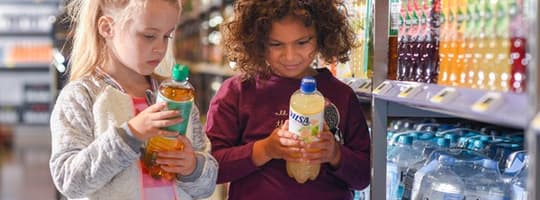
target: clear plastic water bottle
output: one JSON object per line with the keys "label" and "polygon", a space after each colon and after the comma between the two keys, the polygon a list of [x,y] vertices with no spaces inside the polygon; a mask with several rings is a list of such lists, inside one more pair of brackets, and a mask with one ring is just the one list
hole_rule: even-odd
{"label": "clear plastic water bottle", "polygon": [[514,177],[525,167],[525,163],[527,159],[527,155],[525,151],[521,150],[522,151],[517,151],[513,152],[506,158],[504,172],[502,173],[503,179],[507,182],[511,182]]}
{"label": "clear plastic water bottle", "polygon": [[408,168],[412,165],[422,160],[421,152],[417,151],[412,145],[414,138],[411,136],[407,135],[399,137],[398,144],[393,150],[394,152],[391,157],[389,157],[388,165],[387,170],[388,168],[387,176],[391,177],[386,181],[390,181],[387,184],[389,192],[388,193],[387,199],[401,199],[403,195],[405,187],[405,180]]}
{"label": "clear plastic water bottle", "polygon": [[509,199],[509,191],[508,186],[504,183],[500,174],[498,166],[498,162],[490,159],[485,159],[483,162],[479,173],[470,177],[466,177],[465,180],[467,186],[465,190],[465,195],[466,199],[479,200],[505,200]]}
{"label": "clear plastic water bottle", "polygon": [[419,192],[422,197],[419,199],[448,200],[464,200],[464,183],[462,179],[454,172],[452,168],[455,163],[455,159],[452,157],[444,155],[440,155],[438,161],[438,166],[434,171],[426,173],[425,180],[422,184],[421,188]]}
{"label": "clear plastic water bottle", "polygon": [[521,170],[511,181],[511,187],[512,195],[511,199],[514,200],[526,200],[528,199],[527,188],[528,165],[528,159],[525,159],[525,165]]}
{"label": "clear plastic water bottle", "polygon": [[435,143],[436,145],[432,147],[426,147],[422,152],[423,158],[421,161],[414,164],[408,169],[407,173],[406,182],[409,187],[406,187],[403,197],[403,200],[408,199],[415,199],[418,197],[420,188],[425,174],[436,169],[437,165],[437,160],[430,162],[426,162],[432,154],[440,154],[440,152],[446,152],[450,146],[450,140],[445,138],[437,138]]}

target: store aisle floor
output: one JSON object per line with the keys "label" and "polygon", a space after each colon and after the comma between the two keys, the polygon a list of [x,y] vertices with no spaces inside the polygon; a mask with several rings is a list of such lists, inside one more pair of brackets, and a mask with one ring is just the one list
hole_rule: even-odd
{"label": "store aisle floor", "polygon": [[12,148],[1,147],[0,152],[0,200],[23,200],[30,199],[51,200],[55,200],[55,190],[51,178],[48,165],[48,161],[50,154],[50,133],[47,126],[17,126],[13,128],[13,144]]}

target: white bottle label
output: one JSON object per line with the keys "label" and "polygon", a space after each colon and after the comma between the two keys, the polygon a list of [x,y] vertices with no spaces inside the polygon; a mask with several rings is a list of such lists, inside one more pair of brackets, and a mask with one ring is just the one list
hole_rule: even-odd
{"label": "white bottle label", "polygon": [[307,143],[318,141],[318,135],[322,130],[324,117],[323,112],[317,113],[313,115],[303,115],[299,113],[294,111],[293,108],[290,108],[289,113],[289,125],[288,130],[293,133],[298,135],[299,139]]}

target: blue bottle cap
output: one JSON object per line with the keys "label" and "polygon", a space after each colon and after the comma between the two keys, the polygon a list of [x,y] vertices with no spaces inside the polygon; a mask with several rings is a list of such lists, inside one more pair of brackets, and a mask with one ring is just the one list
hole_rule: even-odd
{"label": "blue bottle cap", "polygon": [[300,90],[304,93],[313,93],[316,89],[316,81],[313,77],[309,76],[302,78]]}
{"label": "blue bottle cap", "polygon": [[455,143],[458,142],[458,141],[460,137],[458,135],[452,134],[447,134],[443,136],[445,137],[443,138],[449,139],[451,143]]}
{"label": "blue bottle cap", "polygon": [[445,148],[448,148],[450,145],[450,139],[444,138],[437,138],[436,142],[438,146]]}
{"label": "blue bottle cap", "polygon": [[408,135],[402,135],[404,136],[400,136],[398,140],[398,143],[401,144],[412,145],[413,139],[413,137]]}

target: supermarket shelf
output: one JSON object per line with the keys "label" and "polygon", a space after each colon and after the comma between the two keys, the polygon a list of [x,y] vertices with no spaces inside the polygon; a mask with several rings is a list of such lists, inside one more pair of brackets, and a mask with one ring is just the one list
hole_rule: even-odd
{"label": "supermarket shelf", "polygon": [[3,30],[5,31],[0,31],[0,37],[52,37],[51,33],[46,31],[40,32],[36,32],[18,31],[7,31]]}
{"label": "supermarket shelf", "polygon": [[367,104],[371,103],[372,98],[372,94],[369,92],[370,93],[359,92],[355,92],[358,99],[361,103],[367,103]]}
{"label": "supermarket shelf", "polygon": [[[526,115],[528,107],[526,94],[505,93],[493,92],[482,90],[442,86],[438,85],[413,82],[390,81],[386,80],[373,90],[374,98],[404,105],[408,107],[414,108],[450,116],[462,118],[521,129],[524,129],[527,125],[528,120]],[[391,113],[391,115],[399,115],[399,113]]]}
{"label": "supermarket shelf", "polygon": [[236,73],[231,67],[224,65],[217,64],[206,62],[190,62],[181,60],[177,60],[177,63],[180,63],[188,65],[190,69],[190,73],[195,74],[208,74],[222,76],[232,76],[236,74]]}
{"label": "supermarket shelf", "polygon": [[0,64],[0,71],[17,72],[37,72],[35,71],[41,72],[45,72],[49,71],[50,67],[50,63],[35,63],[33,64],[18,64],[11,66],[12,65],[9,66]]}
{"label": "supermarket shelf", "polygon": [[372,81],[371,79],[359,78],[344,78],[346,79],[341,79],[341,81],[350,86],[356,94],[357,97],[361,103],[371,103],[372,95],[371,93],[372,89]]}
{"label": "supermarket shelf", "polygon": [[26,4],[57,4],[61,1],[59,0],[0,0],[0,4],[8,4],[13,5],[13,4],[17,5]]}

